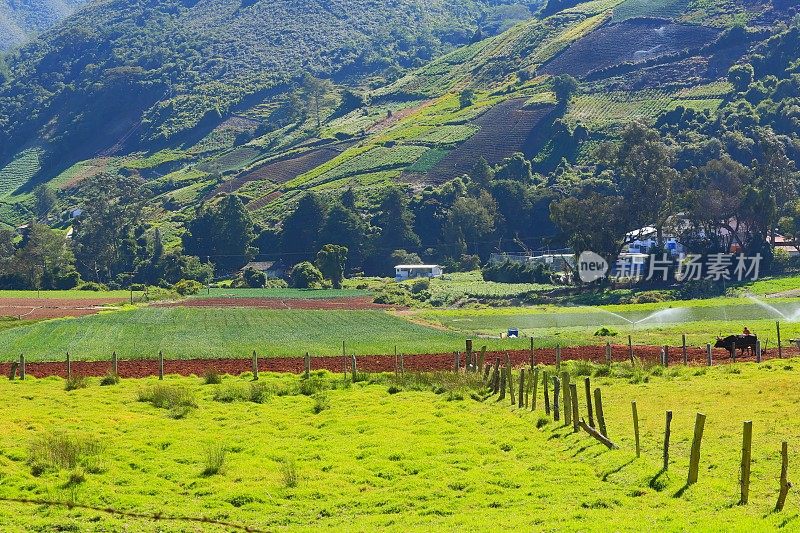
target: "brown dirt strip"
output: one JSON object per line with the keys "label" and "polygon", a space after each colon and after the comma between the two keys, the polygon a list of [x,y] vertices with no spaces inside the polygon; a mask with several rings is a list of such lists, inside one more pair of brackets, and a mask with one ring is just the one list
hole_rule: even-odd
{"label": "brown dirt strip", "polygon": [[[200,375],[209,370],[232,375],[238,375],[251,370],[251,359],[165,360],[165,373],[185,376]],[[404,368],[408,371],[445,371],[454,369],[454,354],[427,354],[423,355],[405,355]],[[124,378],[140,378],[158,375],[158,362],[154,360],[128,360],[118,362],[119,375]],[[302,357],[259,358],[259,368],[260,372],[285,372],[298,374],[303,372],[304,362]],[[364,372],[393,372],[395,368],[395,357],[383,355],[357,356],[358,370]],[[583,347],[562,348],[562,360],[588,360],[598,363],[605,362],[605,346],[587,346]],[[88,377],[98,377],[110,372],[111,361],[73,361],[71,365],[73,374]],[[37,378],[52,376],[66,377],[66,362],[26,363],[26,373]],[[343,372],[350,365],[341,356],[327,357],[312,357],[312,370],[327,370],[333,372]],[[498,358],[504,359],[507,352],[513,365],[520,367],[530,363],[530,350],[517,350],[506,352],[487,352],[485,362],[492,363]],[[650,346],[634,346],[636,358],[652,363],[659,362],[661,347]],[[690,365],[701,366],[706,365],[706,351],[700,348],[688,348],[687,353]],[[555,349],[535,349],[537,364],[555,364]],[[612,346],[612,361],[619,362],[628,360],[628,346]],[[732,363],[726,350],[713,350],[714,365]],[[682,363],[682,353],[680,347],[671,347],[669,353],[669,365],[678,365]],[[787,347],[783,349],[783,358],[800,356],[800,349]],[[0,374],[8,376],[11,363],[0,363]],[[772,349],[764,354],[764,360],[777,358],[777,349]],[[754,362],[754,356],[737,357],[737,361]],[[462,367],[466,364],[465,354],[461,353],[460,363]]]}
{"label": "brown dirt strip", "polygon": [[221,297],[197,298],[173,302],[153,304],[158,307],[202,307],[225,308],[250,308],[294,310],[383,310],[397,307],[393,306],[373,303],[373,297],[367,296],[365,297],[347,297],[324,299],[292,299],[245,297]]}
{"label": "brown dirt strip", "polygon": [[84,316],[96,313],[104,309],[104,305],[126,302],[126,298],[103,298],[69,299],[18,298],[1,298],[0,303],[0,316],[27,319],[43,319]]}

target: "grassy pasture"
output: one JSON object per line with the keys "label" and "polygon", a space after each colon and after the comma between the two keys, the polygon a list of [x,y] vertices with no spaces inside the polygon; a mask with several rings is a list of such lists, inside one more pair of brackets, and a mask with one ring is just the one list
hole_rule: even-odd
{"label": "grassy pasture", "polygon": [[289,299],[326,299],[348,297],[369,296],[371,292],[355,289],[327,289],[323,290],[307,289],[294,289],[290,288],[282,289],[270,289],[232,288],[217,287],[201,292],[197,297],[233,297]]}
{"label": "grassy pasture", "polygon": [[[348,353],[365,354],[391,354],[396,346],[403,353],[449,352],[463,348],[463,335],[422,326],[382,311],[276,310],[232,308],[165,308],[149,307],[127,311],[117,311],[73,319],[60,319],[25,325],[0,332],[1,357],[9,361],[24,352],[29,361],[62,360],[67,350],[76,359],[96,360],[109,358],[113,350],[123,359],[155,358],[161,349],[169,359],[248,357],[255,350],[263,356],[299,356],[308,351],[315,355],[341,355],[341,341],[346,340]],[[525,348],[524,339],[515,343],[505,342],[503,346]]]}
{"label": "grassy pasture", "polygon": [[[225,377],[220,385],[202,385],[202,379],[167,377],[164,384],[196,405],[174,420],[169,411],[138,400],[157,380],[124,380],[117,386],[99,387],[96,379],[86,388],[66,392],[61,378],[14,382],[0,378],[0,417],[7,421],[0,429],[0,497],[62,501],[129,512],[211,518],[263,530],[338,529],[424,531],[436,530],[641,531],[644,515],[650,528],[661,531],[720,530],[725,523],[743,531],[769,530],[798,523],[798,491],[790,490],[785,512],[772,512],[777,497],[780,441],[789,440],[789,478],[800,460],[793,421],[800,396],[799,360],[709,369],[630,369],[620,365],[611,372],[627,377],[593,377],[593,385],[602,388],[608,434],[621,448],[611,452],[582,432],[542,419],[540,387],[538,414],[494,401],[476,401],[456,382],[437,395],[420,380],[390,395],[386,376],[348,386],[334,377],[320,373],[302,396],[297,377],[262,374],[263,402],[223,401],[250,387],[248,377]],[[4,502],[0,509],[0,527],[5,531],[50,530],[108,531],[125,530],[170,532],[200,529],[198,524],[125,518],[94,510]],[[754,421],[750,504],[737,506],[742,420]],[[694,417],[699,410],[707,415],[698,483],[684,491]],[[33,476],[44,442],[81,442],[74,464],[50,464]],[[669,472],[660,474],[665,409],[674,411]],[[633,399],[638,406],[643,456],[635,458],[630,408]],[[602,369],[584,365],[570,367],[575,378]],[[203,531],[231,531],[205,523]],[[583,393],[578,402],[584,414]]]}

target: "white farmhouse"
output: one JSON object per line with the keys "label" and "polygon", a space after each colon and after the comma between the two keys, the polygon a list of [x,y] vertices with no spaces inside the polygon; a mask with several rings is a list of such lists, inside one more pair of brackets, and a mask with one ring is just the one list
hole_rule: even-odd
{"label": "white farmhouse", "polygon": [[437,265],[397,265],[395,268],[395,277],[396,281],[400,281],[417,278],[433,278],[443,276],[443,270],[441,266]]}

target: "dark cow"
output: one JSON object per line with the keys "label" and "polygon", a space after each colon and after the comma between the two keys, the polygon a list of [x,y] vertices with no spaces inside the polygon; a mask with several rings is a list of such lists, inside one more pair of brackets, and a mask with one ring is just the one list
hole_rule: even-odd
{"label": "dark cow", "polygon": [[757,336],[755,335],[730,335],[726,337],[718,337],[714,348],[724,348],[728,350],[733,358],[734,354],[734,349],[741,349],[741,354],[743,357],[746,349],[749,353],[754,354],[756,350]]}

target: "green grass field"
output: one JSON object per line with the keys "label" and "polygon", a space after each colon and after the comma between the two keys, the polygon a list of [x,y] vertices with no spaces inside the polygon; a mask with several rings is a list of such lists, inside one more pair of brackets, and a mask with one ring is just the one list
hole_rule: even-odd
{"label": "green grass field", "polygon": [[[612,367],[612,374],[625,377],[593,377],[593,385],[602,388],[609,437],[621,447],[611,452],[585,434],[548,420],[541,412],[541,387],[537,414],[490,399],[480,401],[470,398],[467,379],[448,379],[436,395],[427,380],[412,378],[389,389],[389,375],[350,385],[322,373],[304,386],[297,377],[262,374],[260,403],[227,400],[251,390],[248,377],[227,377],[218,385],[203,385],[201,378],[166,378],[164,385],[195,407],[173,412],[139,400],[158,380],[124,380],[116,386],[101,387],[92,379],[87,388],[67,392],[59,378],[10,382],[0,377],[0,472],[0,498],[43,500],[166,517],[208,518],[265,531],[305,531],[310,529],[420,531],[442,530],[631,531],[705,531],[727,529],[757,531],[796,527],[800,497],[791,489],[784,512],[772,512],[777,498],[781,440],[789,440],[789,480],[800,462],[794,420],[800,393],[800,360],[710,368],[632,370],[624,365]],[[89,508],[2,502],[0,524],[3,531],[232,531],[232,527],[124,517]],[[742,421],[754,421],[750,504],[737,506]],[[684,490],[694,417],[699,410],[707,415],[697,484]],[[668,474],[661,473],[664,411],[674,411]],[[635,457],[630,401],[637,400],[643,455]],[[606,372],[603,367],[572,365],[573,375]],[[578,404],[584,414],[583,393]]]}
{"label": "green grass field", "polygon": [[201,297],[235,297],[258,298],[293,299],[325,299],[347,297],[369,296],[371,292],[355,289],[327,289],[323,290],[303,289],[273,289],[225,288],[220,287],[202,291],[196,296]]}
{"label": "green grass field", "polygon": [[[171,359],[249,357],[254,350],[266,357],[301,356],[307,351],[314,355],[340,355],[344,339],[348,352],[360,355],[393,353],[395,345],[401,353],[451,352],[463,348],[463,335],[422,326],[382,311],[357,311],[273,310],[230,308],[162,308],[151,307],[98,314],[80,318],[51,320],[20,326],[0,332],[1,359],[13,360],[22,352],[30,361],[62,360],[66,351],[76,360],[83,359],[92,360],[107,359],[114,350],[121,359],[155,358],[160,350]],[[502,341],[502,346],[524,348],[525,342]],[[501,345],[501,341],[494,341],[492,347]]]}

